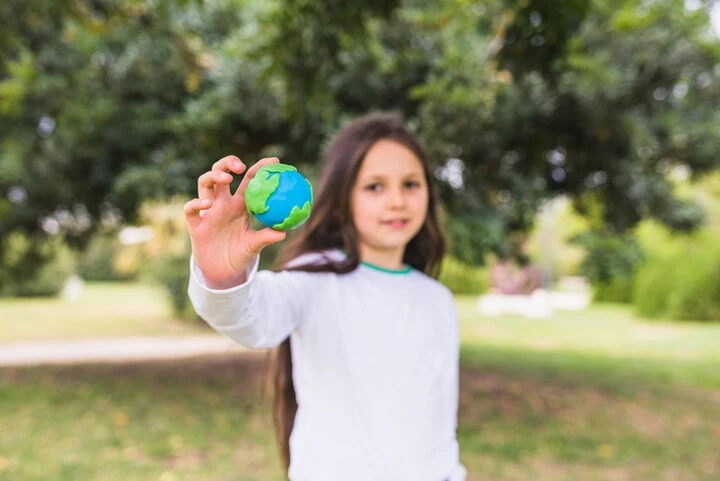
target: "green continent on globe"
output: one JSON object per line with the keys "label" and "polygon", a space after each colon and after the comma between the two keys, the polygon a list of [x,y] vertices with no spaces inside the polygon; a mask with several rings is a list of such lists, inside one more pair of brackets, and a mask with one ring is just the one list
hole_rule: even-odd
{"label": "green continent on globe", "polygon": [[310,214],[311,208],[311,202],[307,201],[301,208],[294,206],[286,219],[282,223],[278,224],[272,226],[272,228],[280,230],[284,230],[300,226],[306,221]]}
{"label": "green continent on globe", "polygon": [[262,214],[268,211],[267,201],[278,186],[280,181],[279,176],[270,174],[288,171],[296,171],[296,167],[285,164],[270,164],[260,168],[248,184],[245,193],[245,202],[248,210],[252,215]]}

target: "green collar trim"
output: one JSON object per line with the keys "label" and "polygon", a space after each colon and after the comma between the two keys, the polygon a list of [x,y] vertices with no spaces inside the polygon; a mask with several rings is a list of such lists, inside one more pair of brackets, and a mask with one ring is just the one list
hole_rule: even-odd
{"label": "green collar trim", "polygon": [[400,269],[390,269],[375,265],[364,261],[360,261],[360,264],[369,268],[382,272],[392,274],[408,274],[412,271],[412,267],[408,265]]}

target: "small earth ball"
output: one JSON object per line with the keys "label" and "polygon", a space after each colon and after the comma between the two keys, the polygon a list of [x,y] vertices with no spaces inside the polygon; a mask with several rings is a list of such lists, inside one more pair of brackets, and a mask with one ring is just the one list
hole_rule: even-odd
{"label": "small earth ball", "polygon": [[249,182],[245,192],[245,201],[248,212],[266,226],[274,229],[286,231],[300,226],[307,220],[311,212],[312,198],[312,187],[308,180],[293,166],[285,164],[271,164],[261,167]]}

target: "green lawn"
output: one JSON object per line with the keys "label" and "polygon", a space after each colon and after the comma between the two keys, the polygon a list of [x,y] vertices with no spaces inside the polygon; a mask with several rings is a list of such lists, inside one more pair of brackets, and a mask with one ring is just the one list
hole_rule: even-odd
{"label": "green lawn", "polygon": [[14,299],[0,298],[0,343],[21,340],[40,340],[73,339],[110,336],[188,334],[202,332],[208,333],[200,324],[182,323],[174,320],[168,304],[165,300],[162,288],[152,285],[136,283],[88,283],[80,297],[72,301],[60,298],[46,299]]}
{"label": "green lawn", "polygon": [[0,481],[112,481],[235,480],[240,481],[281,479],[279,465],[273,450],[273,437],[269,426],[266,405],[259,390],[262,356],[253,355],[242,357],[211,357],[200,360],[109,365],[94,365],[67,367],[11,368],[0,373]]}
{"label": "green lawn", "polygon": [[457,300],[466,359],[484,363],[500,363],[508,367],[515,366],[521,371],[530,372],[537,366],[542,370],[579,371],[584,374],[592,375],[596,382],[605,377],[610,383],[623,379],[631,382],[638,376],[646,380],[681,383],[720,389],[720,323],[698,323],[642,320],[634,316],[625,305],[596,305],[582,312],[559,312],[552,319],[544,320],[510,317],[492,318],[479,316],[475,311],[475,298],[460,295]]}
{"label": "green lawn", "polygon": [[[596,306],[584,312],[560,314],[549,320],[480,317],[474,313],[474,298],[460,297],[458,301],[463,336],[459,434],[462,459],[471,473],[470,481],[595,481],[616,480],[653,481],[675,480],[718,481],[720,474],[720,325],[643,321],[635,318],[623,306]],[[267,398],[262,395],[263,355],[238,355],[170,362],[0,369],[0,481],[71,480],[282,480],[274,448]],[[93,305],[106,309],[109,302],[129,293],[115,288],[146,290],[145,310],[158,316],[134,321],[149,333],[163,333],[164,326],[176,326],[162,309],[158,292],[135,286],[102,286],[105,301]],[[112,322],[102,322],[96,330],[90,311],[82,325],[93,327],[92,332],[75,331],[75,336],[107,335]],[[116,302],[115,320],[138,316],[122,308],[139,309],[138,303]],[[1,301],[0,312],[4,330],[8,303]],[[30,304],[20,301],[14,308],[28,310]],[[67,322],[55,314],[56,322]]]}

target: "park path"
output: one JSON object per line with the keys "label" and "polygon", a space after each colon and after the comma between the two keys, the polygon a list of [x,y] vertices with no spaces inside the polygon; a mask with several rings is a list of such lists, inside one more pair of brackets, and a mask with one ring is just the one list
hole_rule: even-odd
{"label": "park path", "polygon": [[247,350],[228,339],[219,335],[201,335],[197,336],[169,337],[130,337],[104,338],[64,341],[24,341],[8,343],[0,343],[0,366],[20,366],[53,364],[102,363],[172,359],[205,355],[239,353]]}

